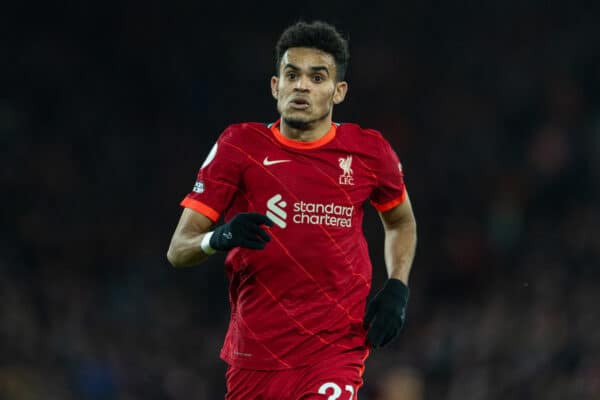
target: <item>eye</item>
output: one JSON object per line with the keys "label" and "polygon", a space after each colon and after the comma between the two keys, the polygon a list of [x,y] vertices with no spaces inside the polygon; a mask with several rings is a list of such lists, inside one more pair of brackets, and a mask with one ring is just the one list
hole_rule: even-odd
{"label": "eye", "polygon": [[286,73],[286,77],[290,80],[292,80],[296,79],[297,75],[295,72],[291,72],[291,71]]}
{"label": "eye", "polygon": [[313,78],[314,81],[317,82],[322,82],[324,80],[323,76],[319,75],[315,75]]}

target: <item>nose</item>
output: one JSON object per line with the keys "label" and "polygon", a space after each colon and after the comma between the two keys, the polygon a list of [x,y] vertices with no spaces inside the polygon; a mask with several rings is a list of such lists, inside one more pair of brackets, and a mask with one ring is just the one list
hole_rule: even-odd
{"label": "nose", "polygon": [[296,81],[294,86],[294,90],[299,91],[308,91],[310,87],[310,78],[304,75],[300,75]]}

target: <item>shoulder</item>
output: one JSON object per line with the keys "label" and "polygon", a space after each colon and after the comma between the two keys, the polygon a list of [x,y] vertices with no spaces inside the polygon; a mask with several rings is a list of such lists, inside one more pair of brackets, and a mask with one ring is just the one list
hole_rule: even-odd
{"label": "shoulder", "polygon": [[267,136],[269,132],[268,123],[250,122],[241,122],[239,123],[235,123],[228,126],[224,129],[219,138],[219,141],[231,143],[240,143],[240,144],[249,142],[256,140],[257,136]]}
{"label": "shoulder", "polygon": [[348,142],[355,143],[363,147],[368,147],[375,151],[380,149],[389,145],[388,141],[380,131],[375,129],[363,127],[355,123],[339,123],[337,129],[341,140]]}
{"label": "shoulder", "polygon": [[380,131],[375,129],[363,127],[359,125],[360,124],[343,122],[344,123],[336,123],[338,126],[338,131],[342,134],[351,135],[355,135],[364,139],[372,139],[376,141],[384,141],[386,140],[383,135]]}

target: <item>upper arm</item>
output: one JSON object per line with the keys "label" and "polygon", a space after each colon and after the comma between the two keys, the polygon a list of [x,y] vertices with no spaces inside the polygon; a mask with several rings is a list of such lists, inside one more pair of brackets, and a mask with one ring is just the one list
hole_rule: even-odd
{"label": "upper arm", "polygon": [[374,157],[371,162],[371,167],[374,173],[377,177],[377,182],[372,192],[369,197],[371,204],[381,213],[389,210],[406,201],[405,196],[405,189],[404,178],[401,163],[396,153],[387,141],[380,136],[374,139],[377,146],[377,157]]}
{"label": "upper arm", "polygon": [[[198,172],[194,187],[179,204],[188,209],[192,209],[198,213],[216,222],[225,210],[229,207],[241,185],[243,166],[235,136],[231,128],[227,128],[222,134],[212,148]],[[187,211],[181,216],[187,220],[189,216]]]}
{"label": "upper arm", "polygon": [[412,206],[407,192],[406,196],[403,202],[390,209],[386,211],[379,212],[380,217],[384,226],[385,230],[393,229],[400,225],[408,223],[415,223],[415,220],[412,208]]}

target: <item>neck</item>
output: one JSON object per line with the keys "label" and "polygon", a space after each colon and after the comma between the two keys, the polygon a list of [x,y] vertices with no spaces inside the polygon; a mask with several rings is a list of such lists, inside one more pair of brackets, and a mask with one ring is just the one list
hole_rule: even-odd
{"label": "neck", "polygon": [[281,117],[280,127],[279,125],[280,131],[284,136],[294,140],[305,142],[311,142],[319,139],[329,132],[332,122],[331,114],[317,120],[312,121],[302,128],[294,127],[287,123],[285,119]]}

